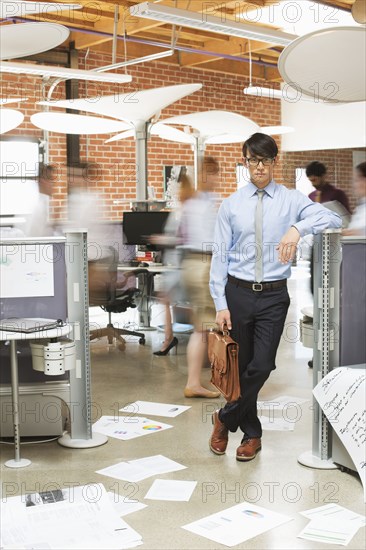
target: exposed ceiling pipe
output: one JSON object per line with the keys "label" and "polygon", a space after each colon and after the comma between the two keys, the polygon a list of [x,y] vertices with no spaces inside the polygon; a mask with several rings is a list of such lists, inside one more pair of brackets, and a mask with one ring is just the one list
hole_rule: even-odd
{"label": "exposed ceiling pipe", "polygon": [[[230,60],[248,63],[248,59],[242,57],[221,53],[187,47],[179,45],[175,45],[175,50],[189,53],[205,55],[213,57],[217,57]],[[119,40],[164,48],[166,48],[170,45],[167,43],[144,39],[131,36],[117,36],[118,41]],[[82,29],[67,25],[63,25],[71,31],[108,38],[113,38],[113,34],[111,33],[86,29]],[[278,63],[270,63],[265,61],[253,60],[252,63],[256,65],[267,67],[276,68]],[[5,19],[15,22],[32,22],[30,21],[39,22],[34,19],[26,18],[14,17]]]}

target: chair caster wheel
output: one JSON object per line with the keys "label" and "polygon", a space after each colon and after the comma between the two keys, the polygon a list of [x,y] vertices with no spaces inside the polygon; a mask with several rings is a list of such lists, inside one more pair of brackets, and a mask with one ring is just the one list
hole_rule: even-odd
{"label": "chair caster wheel", "polygon": [[140,338],[139,340],[139,344],[141,345],[145,345],[146,341],[145,342],[145,338]]}

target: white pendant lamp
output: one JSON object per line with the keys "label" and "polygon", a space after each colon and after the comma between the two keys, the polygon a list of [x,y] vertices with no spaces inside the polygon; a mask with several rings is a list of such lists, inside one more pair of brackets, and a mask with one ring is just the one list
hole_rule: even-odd
{"label": "white pendant lamp", "polygon": [[186,84],[146,90],[134,91],[122,94],[117,94],[95,98],[79,99],[54,101],[50,102],[44,101],[39,102],[40,105],[44,105],[64,108],[88,112],[127,121],[132,123],[142,121],[147,122],[159,111],[185,96],[199,90],[203,86],[200,84]]}
{"label": "white pendant lamp", "polygon": [[361,27],[337,27],[314,32],[299,38],[284,49],[280,56],[278,65],[280,73],[285,82],[290,83],[295,82],[297,86],[305,96],[309,97],[315,102],[322,100],[329,102],[355,102],[366,101],[366,36],[365,29]]}
{"label": "white pendant lamp", "polygon": [[27,100],[29,98],[0,98],[0,106],[12,103],[22,102]]}
{"label": "white pendant lamp", "polygon": [[23,121],[24,117],[23,113],[19,111],[5,108],[0,108],[0,134],[3,134],[18,127]]}
{"label": "white pendant lamp", "polygon": [[134,138],[136,137],[136,133],[135,129],[131,129],[118,134],[106,140],[105,143],[110,143],[125,139]]}
{"label": "white pendant lamp", "polygon": [[258,125],[250,119],[239,114],[227,111],[213,110],[212,111],[198,112],[185,115],[180,115],[161,121],[166,124],[189,126],[197,130],[201,137],[207,137],[227,133],[235,134],[250,135],[258,130]]}
{"label": "white pendant lamp", "polygon": [[129,125],[120,121],[96,117],[73,114],[47,111],[38,113],[31,116],[31,121],[35,126],[44,130],[58,133],[69,134],[89,135],[96,134],[103,134],[115,132],[128,129]]}
{"label": "white pendant lamp", "polygon": [[[147,200],[148,173],[147,168],[147,151],[148,131],[151,119],[162,110],[176,101],[201,89],[202,84],[184,84],[153,89],[129,92],[130,93],[98,97],[96,101],[89,99],[63,100],[54,102],[43,101],[38,104],[87,112],[109,117],[129,123],[135,132],[136,138],[136,164],[139,168],[136,172],[136,200]],[[122,136],[114,136],[114,140],[126,138],[126,133]]]}
{"label": "white pendant lamp", "polygon": [[0,39],[0,59],[14,59],[32,55],[53,49],[66,41],[69,36],[70,32],[65,26],[56,23],[34,22],[26,23],[7,25],[1,26]]}
{"label": "white pendant lamp", "polygon": [[151,131],[151,135],[155,135],[165,140],[174,142],[190,144],[192,145],[196,142],[193,134],[182,131],[171,126],[167,125],[162,122],[158,122],[152,126]]}

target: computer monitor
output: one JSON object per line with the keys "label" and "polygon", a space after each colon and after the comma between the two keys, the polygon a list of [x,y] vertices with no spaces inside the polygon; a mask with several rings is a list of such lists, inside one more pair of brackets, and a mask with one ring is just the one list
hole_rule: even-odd
{"label": "computer monitor", "polygon": [[150,249],[149,241],[149,237],[154,234],[162,234],[169,214],[167,211],[160,211],[158,212],[125,212],[123,215],[123,229],[126,239],[126,244],[145,245],[149,245]]}

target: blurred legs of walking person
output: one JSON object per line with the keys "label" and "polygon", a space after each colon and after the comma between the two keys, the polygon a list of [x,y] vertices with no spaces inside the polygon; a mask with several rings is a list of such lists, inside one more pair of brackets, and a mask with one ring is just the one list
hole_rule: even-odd
{"label": "blurred legs of walking person", "polygon": [[168,354],[173,348],[177,354],[178,340],[173,334],[173,329],[171,313],[170,306],[170,302],[166,300],[165,305],[165,316],[164,335],[164,339],[161,349],[152,353],[157,356],[164,356]]}
{"label": "blurred legs of walking person", "polygon": [[211,255],[200,253],[188,253],[183,262],[183,275],[184,283],[192,310],[194,331],[189,340],[187,351],[188,378],[184,392],[185,397],[196,397],[215,398],[219,397],[220,393],[216,391],[212,391],[202,386],[201,381],[201,375],[202,369],[206,361],[207,351],[207,342],[206,333],[208,329],[214,326],[215,314],[214,304],[210,295],[208,283],[209,277]]}

